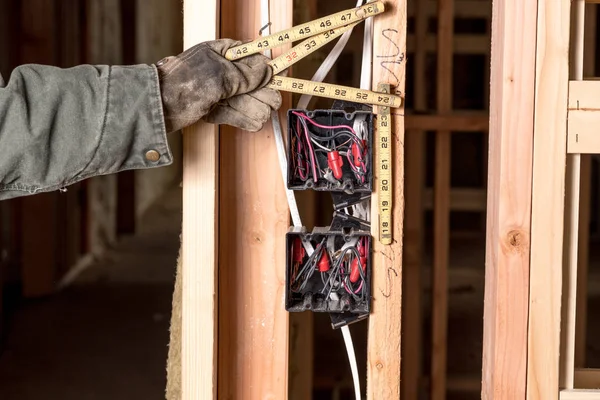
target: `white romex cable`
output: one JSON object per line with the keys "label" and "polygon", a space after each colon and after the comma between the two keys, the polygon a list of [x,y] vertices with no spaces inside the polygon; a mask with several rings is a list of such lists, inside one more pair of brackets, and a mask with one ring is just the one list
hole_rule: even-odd
{"label": "white romex cable", "polygon": [[[297,204],[294,193],[291,190],[287,189],[287,182],[286,178],[287,174],[287,160],[281,125],[279,118],[278,110],[271,111],[271,118],[277,150],[284,187],[286,194],[293,224],[296,227],[302,227],[302,224]],[[261,15],[262,35],[266,36],[270,35],[270,31],[269,0],[261,0]],[[272,58],[272,51],[269,49],[264,53],[267,57]]]}
{"label": "white romex cable", "polygon": [[360,382],[358,380],[359,375],[358,370],[356,356],[354,349],[351,334],[348,325],[344,325],[341,329],[344,340],[346,347],[349,361],[354,382],[355,396],[356,400],[360,400],[361,398]]}

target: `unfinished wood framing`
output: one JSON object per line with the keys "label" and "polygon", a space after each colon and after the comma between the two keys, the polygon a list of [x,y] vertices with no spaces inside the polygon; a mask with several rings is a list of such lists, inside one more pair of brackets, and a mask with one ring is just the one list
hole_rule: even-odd
{"label": "unfinished wood framing", "polygon": [[[401,332],[402,266],[404,199],[404,108],[392,110],[393,189],[392,187],[393,205],[392,209],[393,243],[385,247],[378,240],[378,224],[373,223],[371,229],[374,236],[372,262],[372,311],[368,323],[367,368],[367,400],[396,399],[400,398],[401,344]],[[390,83],[393,92],[403,95],[405,88],[406,33],[406,0],[392,0],[387,2],[386,12],[374,19],[373,65],[372,87],[377,88],[378,83]],[[378,215],[376,188],[372,196],[372,206],[371,215]],[[375,189],[377,186],[377,177],[375,173]]]}
{"label": "unfinished wood framing", "polygon": [[[272,127],[268,123],[261,132],[251,133],[225,126],[221,127],[219,136],[212,125],[199,124],[184,131],[184,164],[183,289],[182,389],[184,399],[218,398],[288,399],[288,367],[289,315],[283,308],[285,235],[289,226],[289,215],[283,183],[278,168],[260,169],[257,165],[277,165],[278,161]],[[374,245],[373,312],[369,320],[367,391],[369,399],[391,399],[400,397],[400,355],[403,199],[404,109],[394,110],[394,222],[394,242],[391,246]],[[185,0],[185,48],[217,36],[246,39],[256,38],[261,27],[261,1],[221,0],[220,8],[212,1],[209,6],[199,1]],[[374,20],[374,60],[373,87],[380,82],[390,83],[399,94],[404,92],[406,29],[406,0],[394,0],[386,13]],[[292,0],[270,3],[271,32],[292,26]],[[282,125],[286,125],[286,114],[292,96],[283,92],[284,102],[279,112]],[[274,57],[290,46],[273,49]],[[215,272],[219,268],[218,298]]]}
{"label": "unfinished wood framing", "polygon": [[[434,194],[434,239],[433,262],[432,305],[431,383],[430,396],[432,400],[442,400],[446,398],[447,334],[448,310],[448,278],[450,235],[450,213],[449,202],[450,198],[451,142],[451,132],[445,129],[436,132]],[[449,113],[452,109],[452,85],[453,55],[454,20],[454,0],[438,0],[437,62],[437,113]]]}
{"label": "unfinished wood framing", "polygon": [[[226,126],[221,128],[220,197],[219,292],[219,398],[286,399],[288,390],[288,364],[289,316],[283,305],[285,276],[285,236],[290,223],[285,191],[279,167],[272,125],[269,121],[260,132],[252,133]],[[233,0],[221,0],[221,36],[246,40],[258,37],[261,26],[261,1]],[[292,0],[270,1],[270,32],[275,32],[292,26]],[[284,102],[279,113],[282,126],[287,126],[286,112],[290,105],[291,95],[283,92]],[[273,57],[290,48],[288,44],[273,50]]]}
{"label": "unfinished wood framing", "polygon": [[570,0],[538,0],[538,7],[535,89],[535,111],[531,224],[531,248],[529,328],[527,352],[527,399],[556,399],[559,383],[559,363],[563,250],[563,237],[565,182],[565,168],[567,117],[567,107],[569,60]]}
{"label": "unfinished wood framing", "polygon": [[531,198],[532,188],[534,108],[537,0],[510,0],[493,3],[491,90],[490,114],[487,224],[482,387],[482,399],[524,399],[526,395],[527,347],[529,296]]}
{"label": "unfinished wood framing", "polygon": [[[578,262],[579,250],[579,213],[581,173],[581,154],[573,154],[567,156],[566,172],[565,205],[563,268],[561,279],[562,293],[560,343],[559,354],[560,358],[559,373],[559,388],[564,389],[574,389],[576,319]],[[569,31],[570,35],[570,53],[569,77],[574,80],[579,81],[583,79],[583,72],[585,20],[585,0],[578,0],[573,3],[569,18],[571,22]],[[567,113],[570,113],[569,106],[572,101],[567,99]],[[567,133],[570,128],[567,121]],[[566,88],[570,93],[570,85]]]}
{"label": "unfinished wood framing", "polygon": [[[488,66],[490,53],[489,26],[485,31],[477,30],[461,32],[463,24],[454,29],[454,24],[483,19],[488,25],[491,18],[492,1],[454,0],[450,2],[426,1],[408,2],[408,16],[413,19],[414,31],[408,32],[407,50],[413,62],[414,80],[414,114],[408,114],[405,119],[405,127],[409,136],[406,141],[407,149],[407,189],[405,250],[406,260],[405,278],[406,304],[403,317],[405,322],[403,365],[403,393],[412,398],[419,385],[421,349],[422,345],[415,337],[420,328],[413,327],[423,319],[412,310],[419,308],[421,294],[415,271],[426,267],[417,257],[422,250],[416,239],[425,227],[416,225],[416,221],[424,222],[423,211],[434,210],[434,250],[433,295],[432,299],[433,317],[432,367],[430,371],[431,378],[420,379],[429,382],[427,387],[434,397],[444,397],[449,388],[445,382],[447,338],[445,332],[448,315],[448,278],[450,238],[458,237],[459,231],[450,231],[449,218],[452,212],[480,212],[482,217],[481,229],[476,232],[460,232],[471,236],[480,234],[483,229],[486,206],[486,193],[485,184],[480,188],[450,187],[452,132],[476,132],[486,135],[489,127],[489,117],[486,103],[481,109],[463,110],[459,103],[454,104],[452,83],[456,83],[453,66],[455,56],[477,55],[483,56]],[[425,164],[419,162],[419,157],[425,158],[425,146],[421,149],[422,155],[416,155],[419,146],[413,136],[425,131],[435,131],[436,160],[432,163],[435,170],[433,187],[420,192],[425,184],[425,171],[417,170],[419,163],[424,170]],[[434,55],[438,58],[435,83],[420,82],[427,70],[427,56]],[[465,391],[480,390],[480,379],[473,376]],[[427,105],[426,97],[430,90],[437,94],[436,105]],[[438,22],[438,31],[430,31],[433,20]],[[482,175],[486,174],[485,161],[482,165]]]}
{"label": "unfinished wood framing", "polygon": [[[584,60],[585,48],[595,48],[595,41],[586,44],[584,39],[596,36],[585,23],[595,24],[595,18],[585,14],[585,0],[569,1],[536,0],[531,2],[537,9],[535,60],[523,64],[535,69],[535,76],[527,81],[535,85],[534,110],[528,110],[527,115],[534,116],[532,174],[529,300],[526,358],[526,399],[596,399],[600,397],[600,375],[599,370],[576,368],[583,365],[585,352],[585,319],[587,291],[585,287],[588,260],[589,184],[589,160],[587,154],[598,152],[593,126],[600,122],[596,114],[600,105],[597,94],[597,81],[586,81],[583,76],[592,74],[593,64]],[[495,372],[501,376],[515,369],[486,363],[487,352],[484,351],[484,387],[496,388],[490,378]],[[512,324],[510,332],[505,332],[498,326],[490,326],[487,317],[484,327],[494,336],[495,342],[522,335]],[[510,300],[512,295],[508,293],[488,305],[487,301],[492,293],[486,286],[486,312],[491,305],[496,308]],[[490,203],[494,198],[506,207],[511,203],[510,199],[495,195],[490,181]],[[521,160],[517,165],[522,175],[529,175],[522,169],[531,162]],[[494,342],[485,334],[484,350]],[[504,152],[497,149],[490,154],[495,157]],[[506,184],[514,193],[515,181]],[[488,248],[488,258],[494,256],[494,249]],[[501,43],[497,51],[506,50],[506,44]],[[487,264],[488,275],[494,266]],[[506,129],[503,135],[510,135],[512,130]],[[512,98],[502,95],[504,102]],[[490,390],[489,396],[500,393]],[[508,398],[524,398],[520,395]],[[496,183],[501,176],[495,175]]]}
{"label": "unfinished wood framing", "polygon": [[[86,0],[87,26],[87,32],[91,45],[87,47],[86,62],[91,64],[118,65],[122,63],[122,57],[121,8],[118,0]],[[101,254],[116,241],[117,225],[117,176],[113,174],[94,177],[86,181],[89,216],[89,251],[96,256]]]}
{"label": "unfinished wood framing", "polygon": [[[489,124],[489,116],[487,113],[483,114],[469,114],[461,115],[459,112],[447,115],[440,114],[438,115],[409,115],[405,117],[405,124],[406,130],[441,131],[454,131],[458,130],[463,131],[472,131],[474,132],[487,131]],[[415,96],[421,91],[415,89]]]}
{"label": "unfinished wood framing", "polygon": [[[403,272],[403,291],[402,318],[403,322],[402,359],[402,399],[417,399],[421,389],[422,361],[422,326],[423,322],[422,311],[422,277],[424,226],[424,203],[425,147],[425,132],[427,128],[423,127],[422,121],[415,121],[417,117],[411,122],[416,122],[411,128],[409,118],[405,118],[406,174],[405,184],[406,190],[406,209],[411,212],[405,212],[403,256],[404,261]],[[417,48],[414,56],[415,70],[414,102],[416,112],[424,112],[427,108],[425,71],[426,65],[426,54],[423,48]],[[425,2],[416,3],[415,34],[417,41],[422,41],[426,37],[427,29],[427,18]],[[428,122],[436,117],[426,116]]]}
{"label": "unfinished wood framing", "polygon": [[[181,400],[217,399],[217,324],[218,218],[218,148],[219,142],[218,129],[215,125],[199,122],[184,130],[183,181],[182,273],[182,342],[181,351],[182,357]],[[217,38],[220,14],[218,0],[184,0],[184,48],[189,48],[200,42]]]}
{"label": "unfinished wood framing", "polygon": [[[591,203],[592,169],[592,156],[584,153],[581,157],[581,171],[579,217],[578,270],[577,277],[576,316],[574,360],[575,367],[584,367],[586,358],[586,336],[588,292],[587,285],[589,262],[590,232]],[[596,18],[597,6],[590,4],[585,5],[584,28],[584,43],[582,73],[581,78],[594,76],[596,63]],[[571,57],[571,68],[575,67],[575,57]]]}

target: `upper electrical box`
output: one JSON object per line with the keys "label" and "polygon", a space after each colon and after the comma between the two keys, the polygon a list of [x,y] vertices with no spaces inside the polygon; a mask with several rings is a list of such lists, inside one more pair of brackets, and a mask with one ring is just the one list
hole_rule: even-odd
{"label": "upper electrical box", "polygon": [[373,113],[368,111],[356,111],[349,113],[343,110],[319,110],[311,111],[291,109],[288,113],[288,151],[289,155],[287,185],[290,190],[313,190],[351,193],[372,191],[372,163]]}

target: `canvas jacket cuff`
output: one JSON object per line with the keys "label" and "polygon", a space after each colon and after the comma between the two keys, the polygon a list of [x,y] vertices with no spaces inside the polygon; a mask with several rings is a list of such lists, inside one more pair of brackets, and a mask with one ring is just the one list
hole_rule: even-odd
{"label": "canvas jacket cuff", "polygon": [[143,169],[169,165],[174,160],[167,141],[157,69],[154,65],[114,66],[100,66],[84,65],[66,69],[32,64],[18,67],[14,70],[6,87],[0,88],[0,200],[24,195],[57,190],[91,177],[115,173],[131,169]]}

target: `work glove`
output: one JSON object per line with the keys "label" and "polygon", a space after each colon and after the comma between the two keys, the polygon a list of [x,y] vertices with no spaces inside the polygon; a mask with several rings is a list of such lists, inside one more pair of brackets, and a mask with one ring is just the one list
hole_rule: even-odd
{"label": "work glove", "polygon": [[270,60],[262,54],[254,54],[235,61],[227,60],[224,56],[229,48],[243,43],[229,39],[219,39],[198,44],[176,56],[167,57],[156,63],[158,71],[166,126],[168,132],[175,131],[192,124],[201,119],[210,123],[225,124],[253,132],[260,130],[270,117],[272,110],[277,110],[281,105],[281,96],[278,91],[265,87],[272,77],[272,68],[267,64]]}

